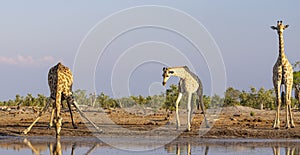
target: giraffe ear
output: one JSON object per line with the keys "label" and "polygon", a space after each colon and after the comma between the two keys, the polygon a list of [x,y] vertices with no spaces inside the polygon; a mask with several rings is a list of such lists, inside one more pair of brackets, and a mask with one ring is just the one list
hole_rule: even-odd
{"label": "giraffe ear", "polygon": [[276,30],[277,30],[277,27],[273,26],[271,26],[271,29]]}
{"label": "giraffe ear", "polygon": [[285,25],[285,29],[289,27],[289,25]]}

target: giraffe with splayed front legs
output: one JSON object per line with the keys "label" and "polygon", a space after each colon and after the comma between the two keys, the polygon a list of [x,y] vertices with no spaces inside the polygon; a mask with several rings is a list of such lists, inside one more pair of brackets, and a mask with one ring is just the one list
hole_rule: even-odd
{"label": "giraffe with splayed front legs", "polygon": [[179,94],[177,99],[176,102],[176,117],[177,129],[179,128],[180,124],[178,109],[179,103],[181,99],[183,94],[186,93],[188,94],[187,113],[187,119],[188,117],[187,124],[187,131],[191,131],[191,104],[192,94],[196,92],[199,98],[198,105],[197,107],[199,108],[199,104],[203,112],[204,118],[206,125],[206,127],[209,127],[205,114],[205,111],[203,101],[203,89],[201,81],[198,77],[198,76],[191,72],[187,66],[183,66],[181,67],[175,67],[163,68],[163,85],[165,86],[168,79],[172,76],[176,76],[180,78],[179,84],[178,86],[179,90]]}
{"label": "giraffe with splayed front legs", "polygon": [[286,128],[295,127],[293,120],[293,117],[291,109],[291,97],[293,81],[293,70],[292,66],[289,62],[284,52],[284,47],[283,32],[287,27],[288,29],[288,25],[284,25],[283,26],[282,21],[277,21],[277,26],[271,26],[272,29],[277,31],[279,38],[279,55],[277,60],[273,68],[273,82],[275,90],[276,98],[277,109],[273,126],[273,128],[278,129],[280,128],[280,113],[281,101],[285,102],[286,106]]}
{"label": "giraffe with splayed front legs", "polygon": [[51,103],[53,107],[50,120],[49,127],[49,129],[52,125],[54,114],[55,116],[55,121],[56,135],[57,137],[60,133],[61,128],[62,124],[62,119],[60,115],[60,113],[61,101],[66,98],[69,109],[73,127],[77,129],[77,127],[74,120],[71,108],[71,103],[72,105],[74,101],[72,93],[73,76],[69,68],[63,65],[59,62],[59,63],[51,68],[50,69],[48,73],[48,84],[51,92],[50,99],[47,103],[43,110],[38,116],[38,117],[27,129],[22,132],[26,135],[31,129],[36,122],[41,118],[42,114],[46,111]]}
{"label": "giraffe with splayed front legs", "polygon": [[[67,100],[68,107],[69,109],[73,127],[77,129],[77,125],[75,123],[72,112],[71,108],[71,104],[72,105],[78,110],[81,115],[85,118],[97,129],[99,128],[91,121],[85,116],[79,108],[77,104],[74,100],[72,89],[73,80],[73,76],[71,71],[70,69],[59,62],[59,63],[51,68],[50,69],[48,73],[48,84],[51,92],[50,99],[47,103],[43,110],[41,111],[36,119],[27,129],[22,132],[26,135],[31,129],[36,122],[40,119],[42,115],[48,108],[51,103],[53,107],[50,120],[49,127],[51,127],[53,121],[55,124],[56,132],[56,136],[57,138],[60,134],[62,123],[62,117],[60,116],[60,112],[62,101],[63,100]],[[54,122],[53,119],[54,115],[55,117]]]}

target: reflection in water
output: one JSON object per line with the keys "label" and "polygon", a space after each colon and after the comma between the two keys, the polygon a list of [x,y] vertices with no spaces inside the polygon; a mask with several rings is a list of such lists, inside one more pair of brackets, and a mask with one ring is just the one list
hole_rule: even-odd
{"label": "reflection in water", "polygon": [[[54,146],[53,143],[50,143],[50,145],[48,145],[50,154],[53,155],[62,155],[61,145],[60,138],[57,138],[55,144],[54,142]],[[30,141],[26,138],[25,137],[24,142],[30,149],[31,149],[33,154],[38,155],[42,154],[41,153],[41,151],[40,151],[32,145]],[[72,148],[72,155],[73,153],[73,146]]]}
{"label": "reflection in water", "polygon": [[[285,147],[284,152],[285,150],[285,155],[300,155],[300,147],[292,146],[290,147]],[[278,146],[274,146],[273,148],[272,146],[273,154],[274,155],[280,155],[280,147]]]}
{"label": "reflection in water", "polygon": [[40,151],[36,149],[36,148],[32,146],[31,142],[29,141],[28,141],[25,137],[24,142],[32,151],[35,155],[40,155]]}
{"label": "reflection in water", "polygon": [[[48,146],[50,155],[62,155],[62,148],[60,138],[61,137],[57,138],[56,139],[55,143],[53,142],[54,143],[49,143]],[[25,138],[23,142],[29,147],[27,148],[30,148],[33,154],[38,155],[42,154],[40,150],[40,149],[35,148],[27,138]],[[89,155],[98,145],[98,143],[95,143],[85,154],[85,155]],[[74,151],[76,147],[76,143],[73,143],[71,146],[71,155],[74,155]],[[39,144],[38,146],[40,146]]]}
{"label": "reflection in water", "polygon": [[[165,151],[166,149],[167,153],[176,153],[176,155],[180,155],[185,154],[189,155],[193,154],[191,152],[191,143],[189,142],[185,142],[187,143],[180,143],[172,144],[172,143],[165,146]],[[208,155],[209,146],[207,144],[204,149],[204,155]],[[175,150],[174,148],[175,146]]]}
{"label": "reflection in water", "polygon": [[[190,138],[178,138],[163,147],[153,150],[139,153],[146,154],[174,154],[179,155],[206,154],[204,155],[212,154],[216,155],[227,154],[263,154],[270,155],[268,154],[278,155],[282,154],[289,155],[300,155],[300,140],[274,140],[232,139],[212,139]],[[50,136],[48,137],[30,137],[26,138],[20,137],[0,137],[0,154],[23,154],[21,155],[33,154],[38,155],[42,154],[59,155],[66,154],[64,155],[85,154],[87,155],[92,154],[132,154],[129,150],[138,150],[135,148],[141,148],[146,147],[143,145],[149,145],[145,141],[141,141],[141,145],[135,146],[130,145],[132,144],[128,140],[128,148],[127,151],[120,150],[104,143],[95,137],[65,137],[58,139]],[[126,140],[126,137],[112,138],[117,141],[122,141]]]}

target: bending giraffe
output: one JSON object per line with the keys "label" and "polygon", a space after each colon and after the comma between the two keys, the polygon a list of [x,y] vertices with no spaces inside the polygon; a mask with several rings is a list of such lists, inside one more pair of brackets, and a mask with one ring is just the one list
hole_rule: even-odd
{"label": "bending giraffe", "polygon": [[205,114],[205,111],[203,101],[203,89],[201,81],[198,77],[198,76],[191,72],[187,66],[183,66],[181,67],[177,67],[163,68],[163,83],[161,83],[165,86],[168,79],[172,76],[176,76],[180,78],[179,84],[178,85],[179,93],[178,97],[176,101],[176,118],[177,130],[180,126],[180,122],[179,118],[178,109],[179,103],[182,97],[183,93],[187,93],[188,94],[187,113],[187,119],[188,117],[187,126],[187,131],[190,131],[191,123],[191,104],[192,94],[196,92],[199,98],[198,105],[198,110],[200,105],[203,112],[204,118],[206,125],[206,127],[209,127]]}
{"label": "bending giraffe", "polygon": [[63,65],[59,62],[59,63],[51,68],[50,69],[48,73],[48,84],[51,92],[50,99],[45,106],[36,119],[28,128],[23,131],[24,134],[27,134],[31,129],[36,122],[40,119],[42,115],[48,108],[51,103],[53,106],[49,126],[50,128],[52,125],[54,115],[55,115],[55,119],[54,120],[56,132],[56,136],[57,138],[60,134],[62,123],[62,119],[60,115],[60,111],[62,102],[63,99],[67,100],[68,107],[69,109],[73,127],[76,129],[77,127],[74,120],[71,108],[71,104],[78,110],[81,115],[85,118],[97,129],[99,128],[93,123],[93,122],[89,120],[79,108],[77,104],[74,100],[72,89],[73,80],[73,76],[72,73],[69,68]]}
{"label": "bending giraffe", "polygon": [[[291,109],[291,97],[293,81],[293,70],[292,66],[289,62],[284,52],[284,47],[283,32],[288,26],[289,25],[284,25],[283,26],[282,21],[277,21],[277,26],[271,26],[272,29],[277,31],[279,38],[279,55],[277,60],[273,68],[273,84],[275,89],[276,99],[277,109],[273,126],[273,128],[278,129],[280,128],[280,112],[281,102],[283,101],[286,106],[286,128],[295,127],[293,120],[293,117]],[[281,94],[283,98],[282,100],[281,98]]]}

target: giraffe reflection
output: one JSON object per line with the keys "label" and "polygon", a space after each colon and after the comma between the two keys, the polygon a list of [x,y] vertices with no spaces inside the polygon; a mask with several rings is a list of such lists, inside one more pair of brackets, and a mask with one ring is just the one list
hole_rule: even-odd
{"label": "giraffe reflection", "polygon": [[[300,154],[299,149],[299,148],[294,147],[296,146],[292,146],[290,147],[285,147],[285,155],[299,155]],[[273,148],[272,146],[273,154],[274,155],[280,155],[280,147],[278,146],[274,146]]]}
{"label": "giraffe reflection", "polygon": [[[62,151],[63,149],[62,147],[60,138],[56,138],[56,141],[54,142],[52,142],[47,145],[49,150],[50,155],[62,155]],[[31,149],[33,154],[38,155],[42,154],[40,149],[38,147],[34,147],[30,141],[29,141],[26,137],[23,142]],[[85,155],[89,155],[91,153],[98,147],[99,143],[94,143],[92,147],[85,153]],[[76,144],[77,143],[73,143],[71,149],[71,155],[73,155],[75,154]],[[66,147],[65,145],[64,149]]]}
{"label": "giraffe reflection", "polygon": [[[188,143],[179,143],[167,145],[166,144],[165,149],[167,152],[172,154],[175,150],[176,155],[187,154],[187,155],[191,155],[192,153],[191,143],[187,142]],[[207,144],[203,150],[204,150],[204,155],[208,155],[209,147]]]}

